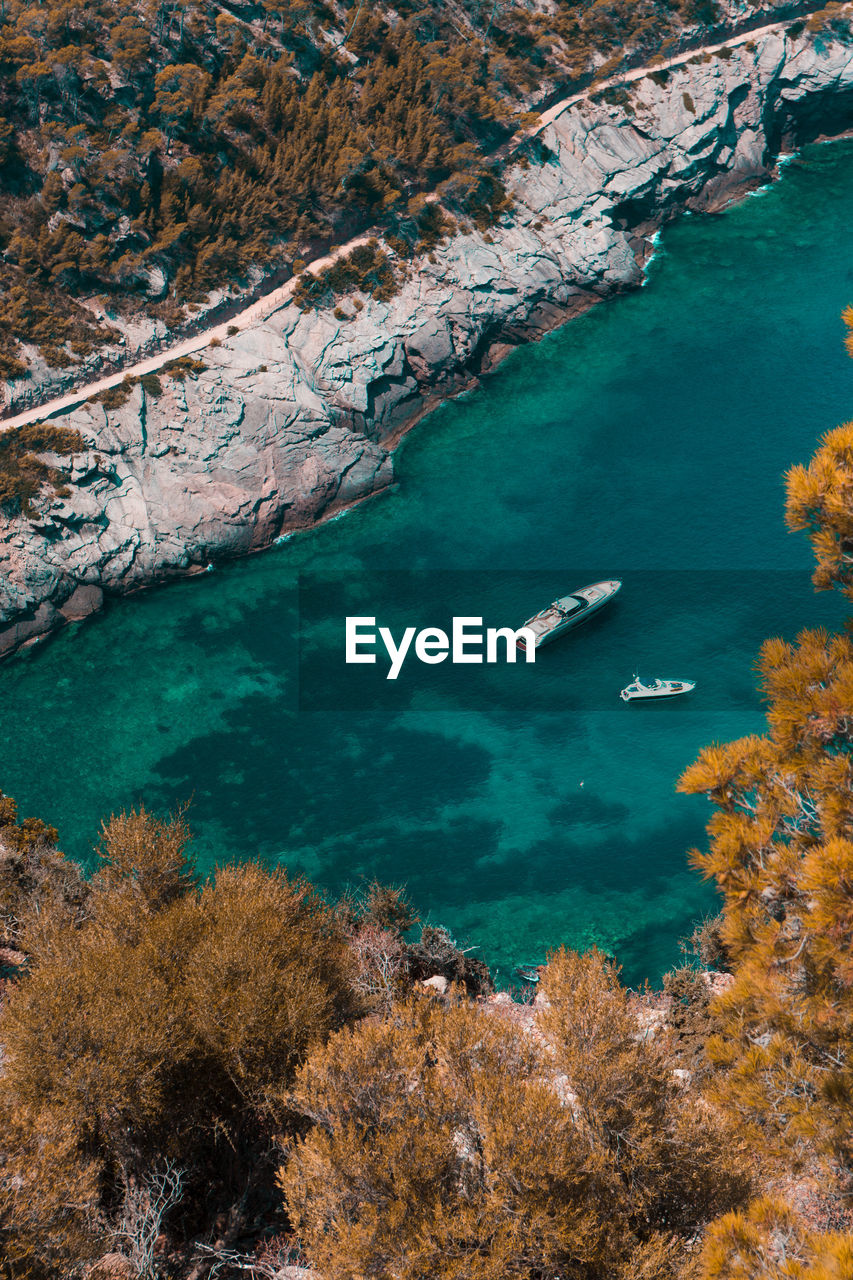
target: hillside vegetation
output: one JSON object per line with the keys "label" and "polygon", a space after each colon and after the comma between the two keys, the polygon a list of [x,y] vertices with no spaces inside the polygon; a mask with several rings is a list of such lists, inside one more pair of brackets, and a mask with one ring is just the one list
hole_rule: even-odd
{"label": "hillside vegetation", "polygon": [[[4,1058],[0,1081],[0,1273],[12,1280],[65,1280],[84,1275],[132,1278],[265,1275],[296,1256],[317,1265],[326,1280],[370,1276],[412,1280],[499,1280],[562,1275],[579,1280],[679,1276],[697,1229],[747,1200],[752,1179],[737,1135],[724,1114],[700,1110],[677,1074],[678,1050],[670,1036],[645,1037],[636,1001],[621,987],[614,964],[597,954],[553,956],[543,982],[548,1001],[538,1019],[503,1017],[513,1006],[488,1003],[489,976],[439,929],[424,927],[417,942],[403,940],[415,920],[401,892],[376,885],[331,907],[304,882],[253,864],[224,868],[201,884],[186,857],[188,831],[182,814],[163,821],[143,811],[116,816],[103,828],[98,870],[88,881],[55,850],[56,832],[37,822],[19,824],[13,803],[0,798],[0,957],[6,964],[0,1019]],[[419,981],[430,973],[452,982],[445,997]]]}
{"label": "hillside vegetation", "polygon": [[459,215],[487,224],[504,206],[500,177],[486,159],[532,100],[555,81],[569,82],[613,54],[618,65],[626,48],[654,50],[688,23],[715,21],[715,0],[552,0],[514,4],[509,0],[456,0],[451,4],[364,5],[364,0],[266,0],[204,4],[188,0],[2,1],[0,24],[0,378],[14,378],[26,372],[21,341],[34,342],[51,365],[69,365],[112,336],[106,311],[142,305],[172,326],[186,316],[186,305],[231,282],[245,282],[250,268],[289,268],[309,251],[371,223],[382,222],[403,246],[424,236],[418,192],[437,188]]}

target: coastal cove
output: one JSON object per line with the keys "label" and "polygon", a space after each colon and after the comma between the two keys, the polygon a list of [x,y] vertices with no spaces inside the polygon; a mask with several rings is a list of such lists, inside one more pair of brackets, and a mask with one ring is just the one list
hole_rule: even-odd
{"label": "coastal cove", "polygon": [[[101,608],[104,598],[222,564],[307,527],[392,483],[399,433],[437,399],[459,393],[512,347],[528,342],[601,300],[637,286],[660,227],[684,212],[716,210],[766,181],[780,152],[818,137],[845,134],[853,118],[848,19],[841,17],[764,33],[615,89],[570,105],[528,143],[506,174],[512,205],[488,231],[463,220],[429,252],[397,264],[380,290],[349,289],[314,306],[286,302],[266,319],[204,348],[199,357],[118,389],[114,399],[86,403],[34,430],[53,449],[68,484],[42,484],[34,514],[11,515],[0,532],[0,655]],[[13,467],[25,440],[11,427],[4,438]],[[383,256],[378,245],[363,250],[374,266]]]}
{"label": "coastal cove", "polygon": [[[515,963],[542,959],[548,946],[598,944],[617,954],[631,983],[654,977],[678,959],[677,941],[715,901],[686,865],[686,850],[703,840],[705,804],[674,795],[674,780],[705,743],[759,730],[763,719],[750,665],[764,636],[844,619],[840,601],[811,593],[806,540],[784,533],[781,473],[809,456],[819,435],[853,413],[853,365],[843,353],[840,312],[853,298],[853,252],[847,220],[853,189],[853,142],[810,147],[785,167],[780,182],[716,217],[694,217],[665,230],[645,288],[595,308],[536,345],[515,351],[480,388],[439,409],[399,446],[396,489],[258,557],[109,606],[101,616],[0,666],[0,780],[21,806],[58,826],[65,851],[86,858],[101,815],[140,800],[157,809],[189,800],[203,866],[218,857],[280,859],[334,893],[363,876],[406,883],[418,908],[507,974]],[[526,678],[472,688],[448,678],[426,688],[403,684],[372,710],[354,697],[345,671],[332,670],[322,688],[297,666],[297,576],[304,571],[342,585],[350,601],[393,608],[400,585],[388,572],[418,575],[426,626],[451,607],[464,612],[494,605],[503,590],[510,623],[600,573],[624,578],[623,596],[611,615],[549,650]],[[699,682],[691,701],[659,708],[622,707],[617,696],[637,662],[645,674],[687,676]]]}

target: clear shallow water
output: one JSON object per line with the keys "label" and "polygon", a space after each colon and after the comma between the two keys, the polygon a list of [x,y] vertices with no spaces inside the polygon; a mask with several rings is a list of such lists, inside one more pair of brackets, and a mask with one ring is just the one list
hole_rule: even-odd
{"label": "clear shallow water", "polygon": [[[619,955],[630,982],[657,977],[678,955],[677,941],[715,901],[687,866],[686,851],[704,839],[705,801],[675,795],[674,781],[704,743],[761,729],[751,665],[764,636],[843,617],[839,602],[810,592],[808,545],[784,530],[782,472],[811,454],[817,435],[853,414],[853,365],[843,353],[840,312],[853,298],[853,143],[811,148],[786,168],[782,182],[716,218],[688,218],[666,232],[645,289],[597,308],[539,344],[516,352],[481,389],[435,412],[400,447],[396,490],[262,556],[113,605],[101,616],[0,667],[0,787],[59,827],[65,851],[87,858],[101,815],[141,800],[159,809],[190,798],[201,865],[230,857],[280,859],[334,891],[364,875],[406,882],[420,909],[503,969],[539,958],[555,943],[599,944]],[[411,599],[422,611],[409,622],[428,626],[456,610],[517,623],[555,596],[602,574],[626,583],[611,613],[543,653],[535,668],[499,668],[485,674],[445,668],[366,686],[326,650],[330,619],[312,615],[299,691],[296,576],[305,569],[345,588],[353,612],[389,614]],[[689,703],[624,708],[615,697],[637,662],[647,674],[684,675],[700,681]]]}

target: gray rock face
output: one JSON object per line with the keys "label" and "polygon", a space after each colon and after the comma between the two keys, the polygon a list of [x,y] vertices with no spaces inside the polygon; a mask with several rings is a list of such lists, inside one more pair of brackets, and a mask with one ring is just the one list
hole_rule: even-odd
{"label": "gray rock face", "polygon": [[811,136],[842,131],[853,122],[853,47],[832,35],[790,39],[775,34],[669,71],[665,85],[646,77],[630,87],[628,108],[587,101],[564,111],[535,141],[507,176],[515,208],[491,234],[462,233],[421,261],[391,303],[340,304],[350,319],[337,320],[330,309],[306,314],[287,304],[261,324],[201,353],[206,371],[181,383],[163,376],[163,393],[153,398],[137,386],[124,407],[110,412],[92,402],[56,421],[79,430],[89,447],[73,459],[72,496],[61,499],[45,491],[35,519],[14,518],[0,525],[0,654],[99,607],[103,592],[126,591],[168,576],[198,572],[214,559],[247,553],[387,485],[392,479],[391,449],[402,428],[436,398],[460,389],[510,345],[536,336],[598,299],[639,282],[655,229],[683,208],[713,209],[768,177],[775,153],[802,128]]}
{"label": "gray rock face", "polygon": [[93,585],[79,584],[68,598],[61,606],[59,611],[66,621],[78,621],[101,609],[103,602],[103,592],[100,587]]}

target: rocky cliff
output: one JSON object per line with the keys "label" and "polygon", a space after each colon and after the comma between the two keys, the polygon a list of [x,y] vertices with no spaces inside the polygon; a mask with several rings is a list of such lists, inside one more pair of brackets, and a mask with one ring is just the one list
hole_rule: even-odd
{"label": "rocky cliff", "polygon": [[91,401],[56,422],[80,431],[89,448],[73,456],[68,497],[44,489],[34,512],[0,525],[0,653],[98,608],[104,593],[127,591],[176,574],[196,572],[215,559],[246,553],[390,483],[393,475],[391,451],[399,432],[437,398],[468,384],[509,345],[534,337],[598,299],[639,282],[655,229],[682,209],[713,209],[768,178],[779,150],[805,138],[840,133],[853,125],[853,39],[828,31],[766,34],[716,55],[698,55],[685,64],[568,108],[518,156],[507,177],[515,207],[492,232],[458,234],[412,266],[397,296],[385,304],[365,297],[345,299],[336,310],[303,312],[288,304],[262,323],[202,352],[205,369],[181,381],[164,374],[159,394],[138,386],[117,410]]}

